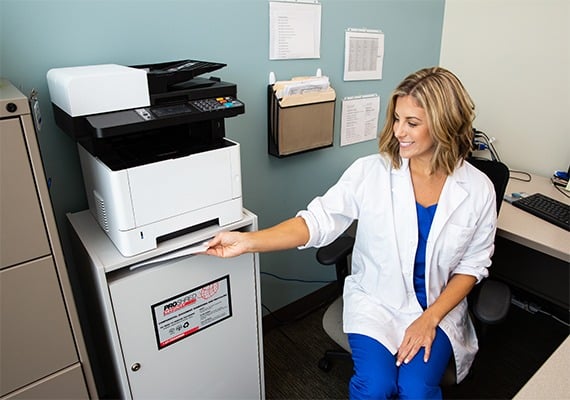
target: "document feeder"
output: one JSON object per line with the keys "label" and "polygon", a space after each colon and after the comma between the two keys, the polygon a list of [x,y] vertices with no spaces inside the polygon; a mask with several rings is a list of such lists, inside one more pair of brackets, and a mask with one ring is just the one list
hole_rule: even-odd
{"label": "document feeder", "polygon": [[[147,106],[120,108],[110,111],[77,116],[70,115],[64,105],[81,102],[82,109],[100,109],[99,104],[89,105],[89,93],[99,88],[89,86],[90,80],[100,85],[102,74],[115,69],[91,66],[80,74],[75,73],[74,68],[48,70],[48,85],[51,93],[58,93],[58,97],[51,96],[55,119],[58,126],[77,141],[89,209],[123,256],[132,256],[155,248],[162,237],[169,237],[203,223],[217,223],[222,226],[240,220],[242,215],[241,170],[239,144],[226,138],[224,119],[245,113],[245,106],[237,97],[237,85],[214,78],[203,78],[196,75],[222,67],[226,64],[202,62],[194,60],[182,60],[173,62],[119,68],[121,75],[119,80],[109,74],[109,80],[114,80],[113,90],[121,97],[120,82],[129,71],[138,75],[143,68],[147,75],[148,93]],[[57,86],[63,84],[70,86],[63,88]]]}
{"label": "document feeder", "polygon": [[150,93],[163,93],[171,90],[177,84],[182,84],[200,75],[217,70],[226,66],[226,64],[195,60],[183,60],[179,61],[133,66],[135,68],[146,70],[149,89]]}

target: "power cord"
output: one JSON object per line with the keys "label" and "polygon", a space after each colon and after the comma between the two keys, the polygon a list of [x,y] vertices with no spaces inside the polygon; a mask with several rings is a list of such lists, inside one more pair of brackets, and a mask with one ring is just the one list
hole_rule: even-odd
{"label": "power cord", "polygon": [[[290,324],[298,321],[304,318],[308,315],[321,308],[333,302],[336,299],[337,295],[336,293],[330,298],[328,298],[321,302],[310,308],[309,308],[299,315],[289,320],[283,320],[277,317],[273,311],[268,307],[262,303],[262,306],[276,322],[278,327]],[[307,280],[296,278],[289,278],[280,276],[275,274],[261,271],[260,274],[265,275],[280,280],[289,282],[293,282],[309,284],[313,284],[317,283],[322,284],[329,284],[337,281],[335,280]]]}
{"label": "power cord", "polygon": [[520,174],[524,176],[524,178],[510,175],[510,179],[518,180],[524,182],[530,182],[532,181],[532,177],[530,173],[524,171],[514,170],[509,170],[510,174]]}
{"label": "power cord", "polygon": [[[489,151],[490,156],[492,161],[496,161],[500,162],[501,160],[499,155],[493,144],[497,140],[493,137],[489,137],[485,132],[473,128],[473,150],[478,151]],[[531,176],[528,172],[515,170],[509,170],[510,174],[510,179],[517,180],[525,182],[529,182],[532,180]],[[523,175],[523,177],[513,176],[513,174],[518,174]]]}
{"label": "power cord", "polygon": [[307,309],[303,312],[295,317],[289,320],[283,320],[277,317],[274,312],[268,307],[262,303],[262,306],[268,313],[276,322],[275,328],[288,340],[292,343],[297,343],[281,328],[288,325],[299,321],[303,319],[314,312],[332,303],[336,299],[337,295],[336,294],[313,306]]}
{"label": "power cord", "polygon": [[565,189],[563,189],[558,185],[555,183],[553,179],[551,179],[551,183],[552,182],[554,187],[561,193],[565,196],[565,197],[570,198],[570,196]]}
{"label": "power cord", "polygon": [[532,314],[540,313],[544,315],[548,316],[552,318],[558,322],[570,328],[570,323],[568,323],[554,315],[542,309],[540,306],[528,301],[522,301],[514,297],[510,300],[512,304]]}
{"label": "power cord", "polygon": [[307,283],[311,284],[314,283],[322,283],[326,284],[334,282],[336,280],[324,280],[326,281],[318,280],[307,280],[296,278],[288,278],[284,277],[271,273],[261,271],[260,274],[269,276],[279,280],[288,281],[288,282]]}
{"label": "power cord", "polygon": [[493,137],[490,138],[487,134],[474,128],[473,129],[473,135],[474,133],[473,142],[474,150],[479,151],[487,150],[490,154],[493,161],[501,161],[499,156],[493,144],[496,139]]}
{"label": "power cord", "polygon": [[296,343],[295,342],[286,332],[281,329],[281,327],[287,324],[287,322],[280,319],[276,316],[274,312],[262,303],[262,307],[266,310],[268,311],[268,315],[270,315],[277,323],[276,327],[279,332],[287,339],[292,343]]}
{"label": "power cord", "polygon": [[[494,137],[490,137],[484,132],[473,128],[473,151],[489,151],[492,161],[501,161],[499,155],[494,146],[493,143],[496,139]],[[513,170],[509,170],[511,175],[510,179],[526,182],[530,182],[532,179],[531,175],[525,171]],[[560,185],[556,183],[555,178],[551,178],[552,182],[559,192],[560,192],[568,198],[570,197],[565,191],[559,188]],[[519,174],[524,176],[522,177],[514,176],[512,174]],[[559,173],[565,174],[564,172],[556,171],[555,176]],[[568,179],[567,174],[565,179]]]}

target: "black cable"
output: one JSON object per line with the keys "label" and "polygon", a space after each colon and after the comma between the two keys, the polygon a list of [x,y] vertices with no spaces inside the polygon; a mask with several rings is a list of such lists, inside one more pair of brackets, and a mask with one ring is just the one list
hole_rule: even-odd
{"label": "black cable", "polygon": [[[317,304],[313,307],[309,308],[302,313],[296,316],[292,319],[284,321],[277,317],[274,312],[262,303],[262,307],[269,312],[269,314],[277,323],[277,327],[287,325],[301,320],[310,314],[327,305],[331,303],[338,297],[338,293],[335,292],[332,296]],[[314,283],[322,283],[329,284],[337,281],[335,280],[322,281],[318,280],[306,280],[295,278],[287,278],[279,276],[275,274],[261,271],[260,274],[269,276],[279,280],[290,282],[307,283],[311,284]]]}
{"label": "black cable", "polygon": [[295,343],[295,341],[282,330],[281,327],[285,325],[285,322],[279,319],[274,313],[274,312],[262,303],[262,307],[266,310],[267,310],[270,316],[277,321],[276,329],[287,339],[292,343]]}
{"label": "black cable", "polygon": [[275,274],[261,271],[260,274],[269,276],[280,280],[292,282],[305,283],[322,283],[326,284],[334,282],[335,280],[322,281],[318,280],[305,280],[297,278],[287,278],[279,276]]}
{"label": "black cable", "polygon": [[520,181],[527,182],[531,182],[532,178],[531,174],[527,172],[523,171],[515,170],[509,170],[510,173],[521,174],[525,176],[527,178],[522,178],[518,177],[510,176],[510,179],[518,180]]}
{"label": "black cable", "polygon": [[501,161],[497,151],[492,143],[493,141],[488,136],[488,135],[483,132],[476,129],[473,129],[474,136],[474,140],[476,143],[476,139],[481,139],[482,137],[485,146],[487,150],[491,153],[491,158],[495,161]]}
{"label": "black cable", "polygon": [[554,187],[561,193],[568,198],[570,198],[570,197],[566,191],[565,189],[561,189],[561,187],[553,183],[555,182],[551,179],[551,183],[552,182]]}
{"label": "black cable", "polygon": [[330,305],[338,296],[338,292],[336,292],[328,298],[307,309],[293,318],[288,320],[283,320],[277,317],[274,312],[262,303],[262,307],[269,312],[271,316],[277,323],[277,327],[283,326],[300,321],[309,315],[323,307]]}

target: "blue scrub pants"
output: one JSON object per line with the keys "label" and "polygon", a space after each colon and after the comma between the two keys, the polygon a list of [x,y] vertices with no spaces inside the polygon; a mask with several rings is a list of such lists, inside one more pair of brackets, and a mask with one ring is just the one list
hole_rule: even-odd
{"label": "blue scrub pants", "polygon": [[423,347],[408,364],[403,364],[399,367],[396,366],[396,357],[390,353],[386,347],[376,340],[364,335],[356,334],[348,334],[354,365],[354,373],[349,386],[349,395],[351,400],[396,398],[405,399],[442,399],[440,383],[452,354],[451,344],[445,333],[438,326],[436,336],[432,346],[430,358],[426,364],[423,360],[424,351]]}

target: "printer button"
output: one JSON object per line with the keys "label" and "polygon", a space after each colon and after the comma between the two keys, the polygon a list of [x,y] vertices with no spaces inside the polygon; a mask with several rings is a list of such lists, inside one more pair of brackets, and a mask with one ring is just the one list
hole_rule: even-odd
{"label": "printer button", "polygon": [[138,108],[140,109],[135,109],[135,112],[141,117],[145,120],[149,120],[153,118],[146,108]]}

